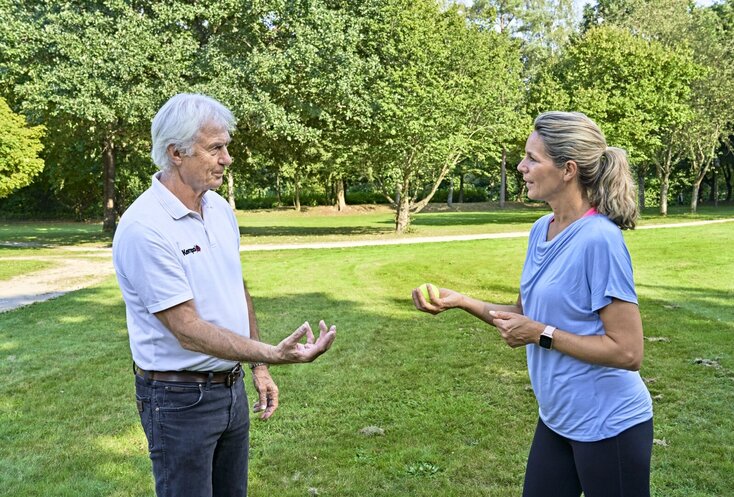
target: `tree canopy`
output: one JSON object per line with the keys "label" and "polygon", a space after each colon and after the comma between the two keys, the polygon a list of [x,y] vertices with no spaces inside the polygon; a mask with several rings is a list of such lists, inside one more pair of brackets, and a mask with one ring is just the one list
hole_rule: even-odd
{"label": "tree canopy", "polygon": [[233,140],[232,196],[245,197],[263,192],[288,193],[299,208],[303,192],[320,191],[343,208],[348,184],[379,192],[396,210],[396,230],[406,230],[411,218],[457,177],[471,179],[502,202],[508,190],[522,200],[522,182],[513,174],[514,186],[508,189],[506,164],[519,156],[534,116],[549,109],[585,111],[601,125],[611,144],[627,148],[643,195],[647,187],[656,193],[656,201],[641,195],[640,203],[657,202],[664,215],[671,180],[677,190],[689,187],[692,210],[706,178],[714,178],[713,166],[731,141],[734,70],[732,0],[702,8],[686,0],[601,0],[585,10],[583,22],[577,26],[571,0],[496,1],[476,0],[469,6],[449,0],[214,0],[210,2],[114,0],[77,0],[59,3],[30,0],[0,1],[0,93],[13,112],[25,115],[32,128],[43,125],[41,157],[46,165],[34,183],[76,213],[103,213],[105,229],[114,229],[117,216],[145,187],[154,168],[149,159],[149,123],[157,109],[173,94],[184,91],[207,93],[231,108],[239,121]]}
{"label": "tree canopy", "polygon": [[44,131],[42,126],[28,127],[24,117],[13,112],[4,99],[0,97],[0,198],[6,197],[15,191],[30,184],[43,168],[44,163],[39,154],[43,147],[41,141]]}

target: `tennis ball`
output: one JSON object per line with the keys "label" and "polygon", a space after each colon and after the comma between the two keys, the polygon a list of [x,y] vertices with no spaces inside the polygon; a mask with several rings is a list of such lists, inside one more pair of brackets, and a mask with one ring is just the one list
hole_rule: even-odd
{"label": "tennis ball", "polygon": [[436,299],[440,298],[440,294],[438,288],[434,285],[430,283],[423,283],[419,288],[423,295],[425,300],[428,302],[430,302],[432,298]]}

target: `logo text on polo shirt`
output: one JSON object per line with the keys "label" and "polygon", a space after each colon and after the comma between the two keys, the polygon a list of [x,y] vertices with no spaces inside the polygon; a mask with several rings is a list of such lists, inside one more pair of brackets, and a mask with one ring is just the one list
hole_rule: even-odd
{"label": "logo text on polo shirt", "polygon": [[200,246],[196,245],[193,246],[193,247],[181,250],[182,254],[185,256],[196,252],[200,252],[201,250]]}

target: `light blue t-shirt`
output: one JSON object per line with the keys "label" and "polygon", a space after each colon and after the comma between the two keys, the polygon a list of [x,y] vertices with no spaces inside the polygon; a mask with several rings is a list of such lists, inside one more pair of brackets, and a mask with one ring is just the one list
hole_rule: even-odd
{"label": "light blue t-shirt", "polygon": [[[600,214],[589,215],[574,222],[550,241],[546,241],[548,228],[552,218],[551,213],[538,220],[531,229],[525,264],[522,273],[520,290],[524,314],[531,319],[580,335],[601,335],[605,333],[599,311],[615,299],[637,304],[630,256],[619,228],[605,216]],[[529,375],[539,406],[539,416],[547,426],[560,435],[576,441],[588,442],[610,438],[635,425],[652,418],[652,402],[648,391],[638,372],[590,364],[553,350],[547,350],[533,344],[526,347]]]}

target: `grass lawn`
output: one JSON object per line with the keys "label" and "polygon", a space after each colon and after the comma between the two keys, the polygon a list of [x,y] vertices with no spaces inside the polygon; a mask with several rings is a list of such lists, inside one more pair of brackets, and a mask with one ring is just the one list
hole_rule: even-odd
{"label": "grass lawn", "polygon": [[[502,210],[492,203],[454,204],[454,209],[449,209],[443,204],[431,204],[422,212],[414,216],[408,232],[398,236],[394,231],[394,213],[386,205],[352,206],[346,213],[338,213],[331,207],[305,207],[303,212],[298,213],[291,209],[236,211],[243,244],[322,242],[361,239],[385,239],[499,232],[526,231],[539,216],[549,211],[545,204],[520,204],[510,203]],[[112,236],[102,231],[101,223],[45,222],[26,222],[4,221],[0,223],[0,256],[30,253],[40,255],[53,254],[50,248],[62,245],[74,245],[79,249],[97,249],[111,246]],[[689,214],[687,207],[671,206],[667,217],[658,216],[657,209],[649,208],[643,212],[639,225],[659,224],[734,217],[734,206],[724,205],[715,208],[703,205],[696,214]]]}
{"label": "grass lawn", "polygon": [[47,269],[54,266],[54,262],[33,260],[0,260],[0,281],[5,281],[17,276]]}
{"label": "grass lawn", "polygon": [[[521,205],[508,203],[507,209],[499,210],[494,204],[455,204],[455,210],[448,210],[444,204],[429,204],[428,208],[415,216],[408,232],[401,235],[395,234],[394,213],[386,206],[354,206],[349,212],[337,214],[332,208],[306,208],[301,214],[290,210],[237,211],[237,215],[243,244],[296,243],[315,241],[323,242],[364,239],[387,239],[523,231],[527,231],[538,217],[550,211],[545,204],[535,204]],[[668,217],[659,216],[656,209],[646,209],[640,221],[639,226],[734,217],[734,206],[723,206],[717,207],[701,206],[697,214],[689,214],[686,209],[676,206],[670,208]]]}
{"label": "grass lawn", "polygon": [[102,231],[102,223],[52,222],[26,222],[4,221],[0,223],[0,244],[12,242],[22,244],[17,248],[21,249],[25,246],[37,247],[61,245],[94,246],[109,246],[112,239],[111,235]]}
{"label": "grass lawn", "polygon": [[[251,496],[427,496],[518,496],[537,411],[527,376],[523,350],[511,350],[497,338],[495,330],[460,311],[433,317],[413,310],[409,290],[425,281],[459,289],[484,300],[514,302],[525,249],[525,238],[450,243],[299,251],[253,252],[243,254],[243,265],[265,340],[275,343],[307,319],[314,325],[322,318],[338,325],[338,337],[330,353],[311,364],[271,368],[281,391],[281,408],[268,423],[252,420]],[[152,497],[153,487],[145,439],[137,419],[123,304],[114,278],[104,284],[0,315],[0,443],[0,495]],[[642,373],[655,400],[655,439],[652,482],[655,497],[717,497],[730,494],[734,484],[734,340],[734,258],[731,254],[734,222],[706,226],[627,232],[647,338]],[[360,229],[360,223],[333,220],[331,229],[327,221],[305,223],[309,240],[320,239],[319,231]],[[280,237],[302,236],[293,222],[284,222]],[[436,234],[446,234],[438,221],[420,224],[415,225]],[[522,213],[504,224],[516,228],[532,221]],[[370,436],[359,433],[364,427],[379,427],[385,434]],[[455,215],[475,227],[460,213],[434,215]]]}

